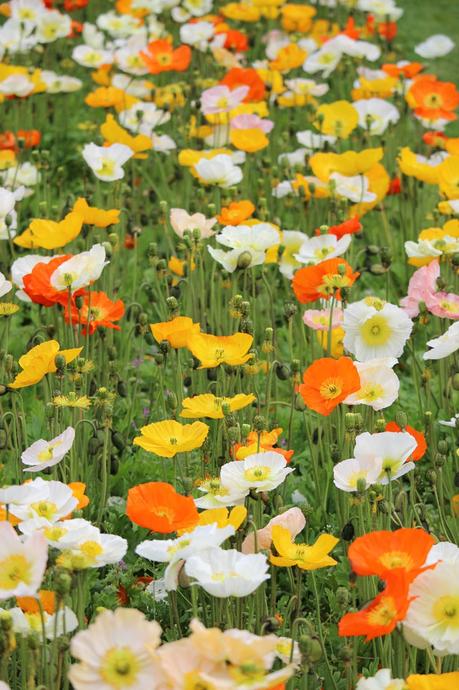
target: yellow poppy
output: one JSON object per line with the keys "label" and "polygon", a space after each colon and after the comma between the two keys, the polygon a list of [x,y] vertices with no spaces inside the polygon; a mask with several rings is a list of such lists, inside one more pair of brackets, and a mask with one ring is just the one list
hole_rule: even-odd
{"label": "yellow poppy", "polygon": [[158,343],[165,340],[175,349],[186,347],[189,339],[192,335],[200,332],[200,327],[199,323],[194,323],[190,317],[177,316],[170,321],[153,324],[150,325],[151,332]]}
{"label": "yellow poppy", "polygon": [[282,26],[285,31],[294,32],[305,33],[309,31],[312,25],[312,19],[316,14],[317,10],[309,5],[291,4],[289,3],[283,6],[282,11]]}
{"label": "yellow poppy", "polygon": [[231,525],[236,531],[247,517],[247,509],[242,505],[233,507],[230,512],[226,507],[205,510],[199,514],[198,525],[207,525],[215,523],[221,528]]}
{"label": "yellow poppy", "polygon": [[459,199],[459,156],[455,156],[451,156],[447,158],[436,168],[438,177],[437,178],[440,192],[449,199]]}
{"label": "yellow poppy", "polygon": [[62,221],[58,222],[47,219],[34,219],[23,233],[14,239],[14,243],[21,247],[29,249],[33,248],[54,249],[61,248],[74,239],[80,234],[83,223],[83,216],[78,213],[72,211],[64,217]]}
{"label": "yellow poppy", "polygon": [[[330,355],[335,358],[341,357],[344,353],[344,345],[343,343],[345,332],[340,326],[336,328],[332,329],[331,338],[331,344]],[[317,330],[316,332],[318,340],[325,352],[329,351],[328,350],[328,331]]]}
{"label": "yellow poppy", "polygon": [[183,425],[174,420],[166,420],[147,425],[141,428],[141,436],[135,437],[133,443],[138,446],[161,457],[170,458],[174,457],[178,453],[188,452],[202,446],[208,434],[209,428],[207,425],[199,421],[189,425]]}
{"label": "yellow poppy", "polygon": [[187,347],[190,351],[201,363],[200,368],[213,368],[223,364],[234,366],[245,364],[252,356],[248,351],[252,345],[253,340],[253,336],[245,333],[238,333],[228,336],[218,336],[202,333],[192,335],[187,344]]}
{"label": "yellow poppy", "polygon": [[440,165],[435,166],[419,161],[417,155],[407,147],[403,147],[400,151],[398,162],[400,170],[405,175],[419,180],[429,184],[437,184],[438,180],[438,173]]}
{"label": "yellow poppy", "polygon": [[281,48],[278,52],[275,59],[269,63],[270,69],[281,72],[287,72],[298,67],[302,66],[307,56],[307,52],[294,43],[291,43]]}
{"label": "yellow poppy", "polygon": [[120,210],[116,209],[105,210],[89,206],[86,200],[82,197],[78,198],[73,207],[73,212],[82,216],[84,225],[85,224],[93,225],[100,228],[105,228],[111,225],[118,223],[119,221]]}
{"label": "yellow poppy", "polygon": [[227,406],[231,412],[237,411],[246,407],[256,400],[255,394],[237,394],[231,398],[219,397],[209,393],[183,399],[183,409],[179,416],[186,418],[198,418],[205,417],[213,419],[222,419],[224,416],[223,409],[223,405]]}
{"label": "yellow poppy", "polygon": [[459,687],[459,671],[454,671],[454,672],[439,674],[417,675],[410,675],[406,680],[406,684],[407,690],[457,690]]}
{"label": "yellow poppy", "polygon": [[348,137],[351,132],[358,126],[358,114],[356,109],[348,101],[340,100],[327,104],[320,105],[316,112],[316,117],[314,124],[321,133],[328,135],[333,135],[343,139]]}
{"label": "yellow poppy", "polygon": [[133,136],[116,122],[112,114],[107,114],[105,122],[100,126],[100,131],[105,140],[109,144],[119,143],[129,147],[137,154],[133,157],[140,158],[146,158],[146,155],[141,153],[145,151],[151,150],[152,146],[151,138],[145,135],[141,134]]}
{"label": "yellow poppy", "polygon": [[247,129],[238,129],[232,128],[230,134],[230,140],[234,147],[244,152],[251,153],[264,149],[269,145],[269,140],[266,135],[262,130],[257,128]]}
{"label": "yellow poppy", "polygon": [[292,537],[289,530],[279,525],[274,525],[272,529],[272,542],[279,556],[270,555],[270,560],[273,565],[284,567],[296,566],[303,570],[316,570],[325,567],[337,565],[337,561],[329,556],[329,552],[335,547],[339,540],[331,535],[327,534],[321,534],[313,545],[301,544],[297,544],[292,541]]}
{"label": "yellow poppy", "polygon": [[383,150],[381,147],[373,148],[365,149],[359,152],[353,151],[348,151],[342,154],[330,153],[316,153],[310,159],[310,165],[314,175],[323,181],[328,181],[332,173],[337,173],[347,176],[354,176],[366,173],[377,163],[383,158]]}
{"label": "yellow poppy", "polygon": [[64,357],[67,364],[73,361],[81,352],[83,348],[77,348],[61,350],[58,341],[54,340],[50,340],[42,343],[34,347],[19,359],[19,364],[22,370],[16,377],[12,383],[8,384],[8,388],[17,389],[33,385],[43,379],[46,374],[56,372],[56,365],[55,361],[57,355]]}

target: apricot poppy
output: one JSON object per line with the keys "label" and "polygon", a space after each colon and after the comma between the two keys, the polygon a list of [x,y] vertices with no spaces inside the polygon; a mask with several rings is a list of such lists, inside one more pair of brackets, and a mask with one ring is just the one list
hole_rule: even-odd
{"label": "apricot poppy", "polygon": [[226,207],[222,208],[219,216],[217,216],[219,222],[223,225],[239,225],[253,214],[255,210],[254,204],[250,200],[233,201]]}
{"label": "apricot poppy", "polygon": [[417,443],[417,446],[410,459],[410,460],[414,461],[418,461],[424,456],[427,449],[427,445],[425,436],[423,432],[419,431],[408,425],[403,429],[395,422],[393,421],[386,424],[385,431],[398,432],[405,431],[414,437]]}
{"label": "apricot poppy", "polygon": [[391,577],[385,589],[361,611],[344,614],[339,623],[339,635],[343,637],[358,636],[366,636],[366,642],[370,641],[375,638],[389,634],[396,628],[397,624],[405,618],[411,600],[408,596],[408,581],[403,577]]}
{"label": "apricot poppy", "polygon": [[296,297],[300,303],[309,303],[319,299],[329,299],[333,296],[337,299],[341,299],[340,289],[350,287],[359,276],[359,272],[354,272],[351,266],[343,258],[331,258],[318,264],[304,267],[295,272],[292,282],[292,287]]}
{"label": "apricot poppy", "polygon": [[264,82],[258,74],[256,70],[252,68],[243,68],[235,67],[230,70],[220,82],[220,84],[225,85],[232,89],[242,86],[248,86],[249,90],[243,102],[247,103],[260,101],[264,99],[266,91]]}
{"label": "apricot poppy", "polygon": [[329,358],[320,358],[307,368],[303,375],[303,382],[299,387],[299,391],[307,407],[323,415],[327,416],[350,394],[360,389],[360,378],[357,370],[351,359],[347,357],[341,357],[337,359]]}
{"label": "apricot poppy", "polygon": [[200,323],[194,323],[190,317],[179,316],[169,321],[149,325],[153,336],[157,342],[166,341],[175,349],[187,347],[188,340],[193,335],[200,332]]}
{"label": "apricot poppy", "polygon": [[145,450],[165,458],[172,458],[178,453],[188,452],[197,448],[201,447],[207,437],[210,428],[205,424],[198,421],[188,425],[183,425],[176,421],[171,419],[146,425],[140,429],[141,435],[134,438],[133,444],[139,446]]}
{"label": "apricot poppy", "polygon": [[85,494],[86,488],[86,484],[82,482],[72,482],[67,485],[71,490],[74,496],[78,501],[78,503],[75,510],[81,510],[85,508],[90,502],[89,497]]}
{"label": "apricot poppy", "polygon": [[80,324],[82,327],[82,334],[84,335],[88,332],[92,335],[100,327],[120,330],[120,327],[114,322],[118,321],[123,317],[125,309],[123,301],[121,300],[112,301],[103,291],[99,292],[88,292],[81,296],[83,300],[83,304],[78,308],[74,299],[69,309],[68,303],[64,303],[65,305],[64,317],[67,323]]}
{"label": "apricot poppy", "polygon": [[423,529],[413,528],[402,528],[392,532],[385,530],[372,532],[359,537],[350,545],[348,555],[353,571],[359,575],[376,575],[385,580],[390,573],[402,570],[410,581],[419,574],[430,550],[435,542],[434,538]]}
{"label": "apricot poppy", "polygon": [[64,304],[68,301],[68,292],[56,290],[51,284],[50,280],[53,273],[61,264],[70,259],[73,255],[69,254],[56,257],[47,263],[41,262],[36,264],[30,273],[24,276],[23,281],[24,287],[24,291],[33,302],[48,307],[52,306],[57,303]]}
{"label": "apricot poppy", "polygon": [[169,40],[159,39],[148,44],[145,51],[141,51],[140,55],[144,61],[150,73],[155,74],[171,71],[175,71],[182,72],[187,70],[190,64],[192,55],[191,48],[187,45],[183,45],[175,50]]}
{"label": "apricot poppy", "polygon": [[213,368],[223,364],[227,364],[231,366],[237,366],[246,363],[252,356],[248,351],[252,344],[253,340],[253,336],[245,333],[238,333],[228,336],[219,336],[203,333],[197,333],[192,336],[187,343],[187,347],[190,351],[201,363],[199,368]]}
{"label": "apricot poppy", "polygon": [[165,534],[191,528],[198,523],[198,512],[193,498],[184,496],[176,492],[170,484],[163,482],[149,482],[132,487],[128,492],[126,508],[126,513],[132,522],[149,530]]}
{"label": "apricot poppy", "polygon": [[414,79],[406,95],[407,102],[417,115],[431,120],[442,119],[453,120],[457,118],[454,112],[459,105],[459,94],[454,83],[440,81],[433,75],[423,75]]}

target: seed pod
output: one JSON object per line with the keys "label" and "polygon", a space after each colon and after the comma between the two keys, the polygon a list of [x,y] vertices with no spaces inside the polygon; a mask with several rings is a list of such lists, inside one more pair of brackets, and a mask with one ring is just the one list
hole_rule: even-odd
{"label": "seed pod", "polygon": [[280,380],[284,380],[284,381],[289,379],[291,373],[289,367],[285,364],[281,363],[277,363],[275,369],[275,373],[278,379]]}
{"label": "seed pod", "polygon": [[352,522],[348,522],[343,528],[341,532],[341,537],[344,541],[351,542],[353,539],[355,535],[355,530],[353,525]]}

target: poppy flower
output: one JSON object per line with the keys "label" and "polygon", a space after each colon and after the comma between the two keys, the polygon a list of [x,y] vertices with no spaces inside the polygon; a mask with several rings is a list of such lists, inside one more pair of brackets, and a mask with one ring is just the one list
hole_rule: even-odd
{"label": "poppy flower", "polygon": [[401,528],[392,532],[384,530],[372,532],[359,537],[350,545],[348,555],[353,571],[359,575],[376,575],[385,580],[387,576],[395,570],[403,570],[410,581],[419,574],[431,548],[435,543],[434,538],[423,529],[413,528]]}
{"label": "poppy flower", "polygon": [[346,397],[360,389],[360,379],[357,369],[351,359],[347,357],[341,357],[337,359],[329,358],[319,358],[303,373],[303,383],[299,387],[299,391],[307,407],[319,413],[324,416],[328,416]]}
{"label": "poppy flower", "polygon": [[294,454],[294,450],[285,450],[276,445],[283,429],[279,427],[268,431],[264,431],[259,434],[255,431],[249,432],[244,444],[235,444],[232,448],[232,453],[236,460],[242,460],[249,456],[259,452],[266,452],[270,451],[280,453],[288,463]]}
{"label": "poppy flower", "polygon": [[109,145],[114,144],[122,144],[132,149],[136,155],[135,158],[144,158],[147,156],[141,152],[150,151],[152,147],[152,141],[150,137],[143,134],[132,135],[116,122],[112,114],[107,114],[105,122],[100,126],[100,131],[105,140]]}
{"label": "poppy flower", "polygon": [[79,197],[75,202],[72,211],[82,216],[84,224],[93,225],[99,228],[105,228],[119,222],[120,210],[116,209],[105,210],[89,206],[87,202],[83,197]]}
{"label": "poppy flower", "polygon": [[56,372],[56,364],[55,362],[57,355],[63,356],[67,364],[73,361],[81,352],[83,347],[64,350],[60,350],[60,346],[57,340],[50,340],[39,344],[31,349],[19,359],[19,364],[22,370],[16,376],[13,382],[8,384],[8,388],[17,389],[33,385],[43,379],[46,374]]}
{"label": "poppy flower", "polygon": [[417,115],[432,120],[440,119],[453,120],[457,118],[454,112],[459,105],[459,94],[454,83],[440,81],[433,75],[423,75],[414,79],[406,95],[407,102]]}
{"label": "poppy flower", "polygon": [[219,216],[217,217],[219,222],[223,225],[228,225],[235,226],[240,224],[252,216],[255,210],[254,204],[249,200],[233,201],[226,207],[222,208]]}
{"label": "poppy flower", "polygon": [[[238,53],[247,51],[249,47],[249,41],[247,35],[240,31],[233,29],[229,29],[224,31],[225,37],[225,42],[223,46],[227,50],[232,50]],[[221,32],[217,32],[216,35],[217,35]]]}
{"label": "poppy flower", "polygon": [[82,482],[72,482],[67,485],[72,491],[73,496],[77,499],[78,503],[74,510],[81,510],[85,508],[90,502],[89,497],[85,495],[86,488],[86,484]]}
{"label": "poppy flower", "polygon": [[386,431],[397,432],[405,431],[415,438],[417,446],[410,459],[410,460],[414,461],[418,461],[424,456],[427,449],[427,445],[426,441],[425,436],[423,432],[419,431],[408,425],[402,430],[402,429],[396,422],[392,421],[387,423],[385,429]]}
{"label": "poppy flower", "polygon": [[384,591],[382,592],[361,611],[348,613],[341,618],[338,629],[340,637],[366,636],[366,643],[375,638],[389,634],[395,629],[398,623],[404,619],[407,613],[411,600],[408,596],[408,581],[402,577],[392,577],[388,582]]}
{"label": "poppy flower", "polygon": [[245,333],[238,333],[228,336],[219,336],[203,333],[198,333],[191,336],[187,343],[187,347],[190,351],[201,363],[199,368],[213,368],[225,363],[230,366],[237,366],[246,363],[252,356],[248,351],[252,344],[253,340],[253,336]]}
{"label": "poppy flower", "polygon": [[47,219],[34,219],[22,234],[13,240],[16,245],[29,249],[37,247],[50,250],[60,248],[64,246],[75,238],[80,234],[83,224],[83,220],[82,216],[74,212],[70,212],[62,220],[58,222]]}
{"label": "poppy flower", "polygon": [[329,534],[321,534],[313,545],[303,544],[298,544],[292,541],[292,535],[289,529],[277,524],[272,526],[272,541],[278,556],[270,555],[270,562],[274,565],[284,567],[290,567],[295,565],[300,569],[309,571],[336,565],[337,561],[329,556],[330,551],[335,547],[339,540]]}
{"label": "poppy flower", "polygon": [[361,232],[362,228],[362,224],[361,224],[358,216],[355,216],[338,225],[330,226],[327,233],[335,235],[338,239],[342,238],[345,234],[355,234]]}
{"label": "poppy flower", "polygon": [[111,301],[104,292],[89,292],[82,296],[83,302],[82,306],[78,308],[74,299],[69,309],[69,305],[65,302],[65,307],[64,316],[67,323],[81,324],[83,336],[87,333],[92,334],[100,327],[115,329],[120,331],[120,327],[113,322],[120,320],[123,317],[125,308],[122,300]]}
{"label": "poppy flower", "polygon": [[23,279],[24,287],[24,291],[33,302],[48,307],[52,306],[57,303],[64,304],[68,301],[68,293],[56,290],[51,284],[51,277],[56,269],[63,263],[72,257],[72,255],[64,255],[53,258],[47,263],[41,262],[37,263],[29,274],[25,275]]}
{"label": "poppy flower", "polygon": [[170,484],[162,482],[149,482],[132,487],[128,492],[126,508],[126,513],[132,522],[155,532],[166,534],[191,528],[198,523],[198,512],[192,497],[181,496]]}
{"label": "poppy flower", "polygon": [[188,425],[183,425],[173,420],[166,420],[147,425],[141,428],[141,436],[135,437],[133,443],[138,446],[161,457],[172,458],[178,453],[188,452],[197,448],[201,447],[207,437],[210,428],[205,424],[198,421]]}
{"label": "poppy flower", "polygon": [[101,86],[88,94],[85,99],[85,103],[89,106],[95,108],[101,107],[104,108],[116,107],[121,106],[125,108],[130,107],[132,98],[121,89],[111,86]]}
{"label": "poppy flower", "polygon": [[359,276],[359,272],[355,272],[345,259],[339,258],[332,258],[314,265],[304,267],[295,272],[292,282],[292,287],[296,297],[301,304],[312,302],[318,299],[329,299],[333,296],[337,299],[341,299],[340,288],[346,288],[351,286]]}
{"label": "poppy flower", "polygon": [[183,409],[179,416],[186,418],[197,418],[204,417],[214,419],[224,419],[223,405],[233,412],[240,410],[246,407],[255,401],[256,397],[252,394],[237,394],[231,398],[217,397],[210,393],[187,398],[183,399]]}
{"label": "poppy flower", "polygon": [[412,79],[423,69],[423,65],[421,63],[413,62],[402,62],[397,64],[387,63],[382,65],[382,70],[388,74],[389,76],[399,78],[401,75],[407,79]]}
{"label": "poppy flower", "polygon": [[412,674],[406,678],[406,686],[407,690],[456,690],[459,686],[459,670],[447,673],[422,675]]}
{"label": "poppy flower", "polygon": [[18,605],[24,613],[29,613],[34,614],[40,612],[40,605],[47,614],[52,615],[55,611],[56,599],[55,592],[50,590],[40,590],[35,597],[30,596],[18,597],[16,600]]}
{"label": "poppy flower", "polygon": [[220,82],[220,84],[225,85],[233,89],[242,86],[248,86],[249,90],[244,99],[245,103],[257,102],[263,100],[265,96],[265,84],[254,68],[243,68],[235,67],[230,70]]}
{"label": "poppy flower", "polygon": [[153,336],[157,342],[167,341],[173,349],[177,349],[187,347],[188,341],[192,335],[200,332],[200,324],[195,322],[189,317],[178,316],[169,321],[149,325]]}
{"label": "poppy flower", "polygon": [[341,100],[330,103],[320,105],[316,112],[316,119],[314,123],[318,130],[323,134],[336,136],[345,139],[358,126],[358,113],[352,104],[345,100]]}
{"label": "poppy flower", "polygon": [[140,54],[146,65],[150,73],[155,74],[171,71],[177,71],[182,72],[187,70],[190,64],[192,55],[191,48],[187,45],[183,45],[175,50],[169,40],[159,39],[148,44],[145,51],[141,51]]}

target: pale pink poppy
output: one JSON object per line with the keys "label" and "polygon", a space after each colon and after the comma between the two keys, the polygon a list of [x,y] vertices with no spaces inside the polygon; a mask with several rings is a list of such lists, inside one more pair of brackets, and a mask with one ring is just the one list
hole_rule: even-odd
{"label": "pale pink poppy", "polygon": [[416,317],[419,313],[419,303],[422,302],[428,303],[430,298],[437,292],[437,284],[436,282],[440,275],[440,269],[438,260],[434,260],[427,265],[422,267],[415,271],[409,282],[407,296],[400,301],[400,305],[407,315],[411,318]]}
{"label": "pale pink poppy", "polygon": [[[330,324],[330,309],[319,310],[311,309],[305,311],[303,315],[303,320],[305,324],[314,330],[326,331],[329,330]],[[333,310],[332,321],[332,328],[336,328],[341,326],[343,321],[343,312],[341,308],[336,308]]]}
{"label": "pale pink poppy", "polygon": [[274,128],[274,122],[270,120],[261,118],[257,115],[253,114],[240,114],[231,119],[231,127],[234,129],[259,129],[267,135]]}
{"label": "pale pink poppy", "polygon": [[437,292],[428,299],[426,305],[430,313],[439,317],[452,319],[456,320],[459,319],[459,296],[453,293]]}
{"label": "pale pink poppy", "polygon": [[183,238],[185,232],[188,231],[192,232],[196,229],[200,231],[201,238],[209,238],[214,234],[213,227],[217,222],[216,218],[207,219],[202,213],[188,214],[184,209],[172,208],[170,211],[170,222],[173,229],[178,236]]}
{"label": "pale pink poppy", "polygon": [[[282,513],[272,518],[265,527],[256,531],[256,544],[258,551],[264,549],[269,549],[272,542],[272,528],[277,524],[289,530],[293,540],[304,528],[306,523],[305,516],[299,507],[293,507]],[[255,533],[252,531],[247,535],[242,544],[241,549],[244,554],[255,553]]]}
{"label": "pale pink poppy", "polygon": [[201,95],[201,109],[204,114],[212,114],[225,113],[229,112],[238,106],[242,102],[249,92],[249,87],[244,85],[231,90],[227,85],[219,85],[203,91]]}

